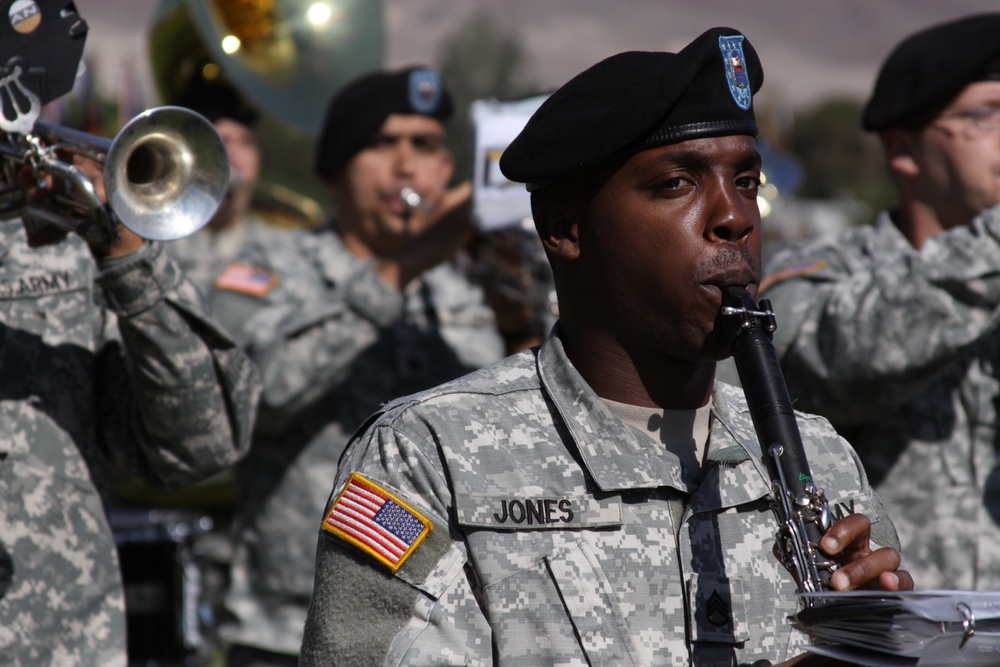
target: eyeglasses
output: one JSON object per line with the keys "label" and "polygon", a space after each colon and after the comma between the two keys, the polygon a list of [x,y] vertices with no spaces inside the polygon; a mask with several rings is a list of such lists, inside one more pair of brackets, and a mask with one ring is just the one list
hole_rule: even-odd
{"label": "eyeglasses", "polygon": [[954,111],[937,117],[942,120],[954,118],[966,122],[977,130],[988,131],[1000,129],[1000,106],[982,106],[966,110]]}

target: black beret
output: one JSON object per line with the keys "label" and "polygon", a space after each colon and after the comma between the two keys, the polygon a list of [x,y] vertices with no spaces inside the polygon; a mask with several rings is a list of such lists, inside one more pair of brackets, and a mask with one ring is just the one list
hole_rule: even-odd
{"label": "black beret", "polygon": [[421,66],[414,66],[402,70],[367,74],[345,85],[330,101],[317,148],[314,171],[321,176],[331,175],[342,167],[367,144],[391,114],[424,115],[444,122],[451,116],[452,100],[437,71]]}
{"label": "black beret", "polygon": [[754,48],[738,30],[721,27],[708,30],[678,53],[633,51],[616,54],[583,71],[552,94],[540,107],[501,156],[500,169],[512,181],[527,183],[530,191],[597,166],[614,157],[662,145],[696,138],[743,134],[755,136],[758,131],[751,99],[763,82],[763,70]]}
{"label": "black beret", "polygon": [[252,128],[257,124],[258,112],[234,87],[223,81],[211,81],[199,80],[190,84],[173,99],[168,102],[172,105],[183,107],[197,112],[213,123],[222,118],[228,118]]}
{"label": "black beret", "polygon": [[931,27],[908,37],[893,50],[883,65],[871,96],[864,110],[862,124],[865,130],[874,131],[901,126],[951,102],[966,86],[1000,69],[1000,14],[992,13],[968,17]]}

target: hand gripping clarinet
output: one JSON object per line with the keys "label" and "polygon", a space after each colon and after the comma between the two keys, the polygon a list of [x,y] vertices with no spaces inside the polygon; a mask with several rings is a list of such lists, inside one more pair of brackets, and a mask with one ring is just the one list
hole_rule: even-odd
{"label": "hand gripping clarinet", "polygon": [[814,484],[791,403],[771,336],[777,325],[769,300],[761,300],[759,306],[745,289],[739,288],[724,288],[722,312],[728,325],[738,330],[734,343],[734,358],[758,439],[764,451],[764,462],[770,477],[773,496],[772,505],[780,524],[776,539],[780,557],[795,579],[800,593],[830,590],[830,577],[838,565],[819,551],[818,543],[833,521],[823,490]]}

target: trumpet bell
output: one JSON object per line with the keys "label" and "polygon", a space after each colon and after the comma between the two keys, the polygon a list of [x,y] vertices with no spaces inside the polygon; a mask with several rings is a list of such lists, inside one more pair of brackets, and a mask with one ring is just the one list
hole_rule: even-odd
{"label": "trumpet bell", "polygon": [[167,106],[148,110],[133,118],[118,134],[108,150],[104,166],[105,188],[109,204],[122,224],[143,238],[164,241],[178,239],[194,233],[210,220],[223,200],[228,187],[229,163],[224,143],[211,123],[201,115],[184,108]]}

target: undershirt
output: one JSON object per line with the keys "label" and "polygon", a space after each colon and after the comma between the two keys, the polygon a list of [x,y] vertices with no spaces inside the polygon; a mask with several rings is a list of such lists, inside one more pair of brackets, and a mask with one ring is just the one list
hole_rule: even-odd
{"label": "undershirt", "polygon": [[667,450],[677,455],[685,469],[697,477],[704,461],[708,443],[711,408],[710,404],[694,410],[670,410],[637,406],[602,399],[612,413],[629,425],[647,434],[655,440],[663,444]]}
{"label": "undershirt", "polygon": [[[646,434],[652,439],[660,443],[669,451],[677,456],[687,479],[701,480],[702,466],[707,454],[710,426],[711,404],[692,410],[670,410],[637,406],[601,399],[612,413],[627,424]],[[675,529],[679,529],[681,516],[687,503],[687,494],[679,493],[670,503]]]}

